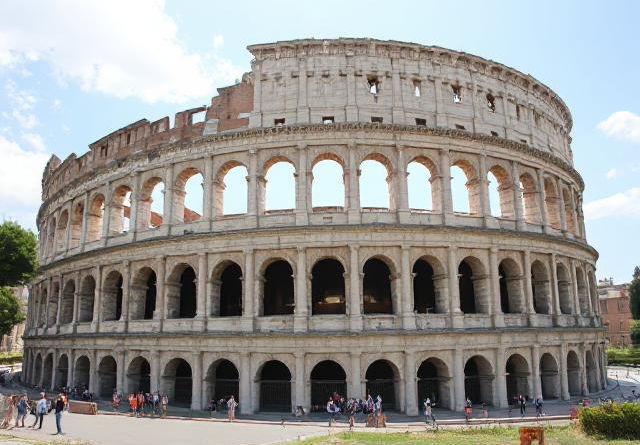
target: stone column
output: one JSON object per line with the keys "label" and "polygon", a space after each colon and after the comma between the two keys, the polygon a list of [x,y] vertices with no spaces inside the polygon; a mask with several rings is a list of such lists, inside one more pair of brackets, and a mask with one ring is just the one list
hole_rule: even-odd
{"label": "stone column", "polygon": [[69,349],[67,353],[68,360],[67,381],[67,385],[65,386],[72,387],[76,385],[74,385],[75,373],[75,352],[73,349]]}
{"label": "stone column", "polygon": [[295,211],[296,219],[296,225],[308,225],[308,209],[312,207],[311,203],[307,201],[307,151],[307,146],[304,142],[298,145],[298,170],[295,174],[296,184],[296,207]]}
{"label": "stone column", "polygon": [[501,408],[505,408],[508,407],[506,380],[506,372],[505,351],[503,346],[499,345],[495,352],[496,354],[496,368],[495,372],[496,378],[495,392],[497,399],[494,403]]}
{"label": "stone column", "polygon": [[572,283],[572,289],[574,310],[573,312],[576,316],[583,315],[587,315],[582,313],[579,298],[578,292],[577,279],[576,266],[576,262],[574,259],[570,259],[570,271]]}
{"label": "stone column", "polygon": [[83,205],[83,210],[81,230],[80,239],[79,241],[80,251],[84,251],[87,235],[87,231],[89,215],[89,192],[85,192],[84,196]]}
{"label": "stone column", "polygon": [[361,379],[361,351],[350,351],[351,365],[351,374],[350,381],[351,387],[348,391],[349,398],[359,398],[363,399],[366,395],[363,387],[363,383]]}
{"label": "stone column", "polygon": [[202,352],[198,351],[193,352],[193,363],[192,386],[192,391],[191,410],[202,410],[202,395],[203,371],[202,373],[203,361]]}
{"label": "stone column", "polygon": [[243,281],[243,294],[241,327],[243,332],[252,332],[254,328],[254,315],[255,311],[254,307],[255,301],[255,282],[254,259],[254,253],[252,249],[248,249],[244,251],[245,263]]}
{"label": "stone column", "polygon": [[244,352],[240,352],[240,361],[239,404],[240,412],[245,415],[249,414],[253,414],[254,410],[252,404],[251,390],[252,386],[252,381],[250,371],[250,353],[242,351]]}
{"label": "stone column", "polygon": [[297,259],[295,283],[295,302],[294,325],[294,332],[306,332],[308,328],[308,306],[307,283],[306,247],[297,247]]}
{"label": "stone column", "polygon": [[450,245],[447,250],[447,262],[449,286],[449,293],[450,299],[449,303],[450,307],[450,324],[452,328],[461,328],[464,324],[464,317],[460,307],[460,298],[458,282],[458,273],[457,250],[457,246]]}
{"label": "stone column", "polygon": [[484,154],[479,157],[478,185],[480,188],[480,213],[483,217],[485,222],[485,227],[492,227],[496,224],[492,223],[493,218],[491,211],[488,193],[487,166],[486,168],[486,155]]}
{"label": "stone column", "polygon": [[59,332],[59,330],[61,323],[61,315],[62,299],[64,283],[63,275],[59,275],[58,278],[59,284],[57,300],[58,301],[57,306],[56,324],[55,322],[56,329],[56,332]]}
{"label": "stone column", "polygon": [[97,350],[94,349],[90,351],[90,362],[89,385],[89,391],[95,393],[99,393],[99,388],[97,387],[98,383],[98,373]]}
{"label": "stone column", "polygon": [[562,188],[562,181],[558,179],[557,185],[558,191],[559,211],[560,227],[565,237],[567,236],[568,232],[568,227],[566,219],[565,210],[565,206],[566,204],[564,200],[564,196]]}
{"label": "stone column", "polygon": [[160,364],[160,352],[157,350],[151,350],[150,377],[150,390],[152,393],[156,392],[160,390],[159,384],[159,380],[161,375]]}
{"label": "stone column", "polygon": [[520,184],[519,175],[520,177],[519,169],[519,165],[517,161],[512,161],[511,165],[512,169],[513,189],[514,194],[513,197],[513,202],[516,224],[516,229],[520,231],[526,230],[526,222],[524,218],[524,211],[523,206],[522,195],[523,191]]}
{"label": "stone column", "polygon": [[580,374],[581,372],[582,394],[583,396],[589,395],[588,382],[588,377],[586,371],[586,350],[584,344],[580,344],[579,347],[581,365]]}
{"label": "stone column", "polygon": [[407,180],[408,176],[407,167],[405,156],[405,147],[399,144],[396,144],[397,156],[398,161],[397,168],[398,173],[396,177],[398,197],[397,198],[397,207],[398,219],[400,223],[405,222],[409,215],[410,211],[408,200],[408,187]]}
{"label": "stone column", "polygon": [[534,398],[537,397],[542,396],[541,386],[540,371],[540,354],[539,345],[534,344],[532,347],[532,361],[531,365],[533,378]]}
{"label": "stone column", "polygon": [[358,120],[358,110],[356,102],[356,85],[354,59],[354,54],[352,53],[346,55],[347,99],[347,104],[345,108],[347,122],[353,122]]}
{"label": "stone column", "polygon": [[132,240],[135,240],[138,228],[138,215],[139,201],[141,200],[140,179],[140,172],[135,172],[131,175],[131,179],[133,186],[130,196],[131,203],[130,207],[129,228],[128,232],[133,234]]}
{"label": "stone column", "polygon": [[542,222],[543,230],[546,234],[550,232],[550,225],[548,219],[549,219],[546,206],[546,195],[544,177],[544,173],[546,172],[542,169],[537,170],[539,194],[540,198],[539,202],[540,208],[540,214]]}
{"label": "stone column", "polygon": [[567,364],[567,356],[568,352],[566,343],[562,342],[560,345],[560,363],[559,370],[560,374],[561,396],[562,400],[569,400],[570,398],[568,383]]}
{"label": "stone column", "polygon": [[348,176],[348,186],[349,192],[347,205],[348,221],[351,224],[356,224],[360,223],[361,217],[360,210],[359,181],[360,171],[358,163],[358,151],[356,143],[350,143],[348,146],[349,159]]}
{"label": "stone column", "polygon": [[197,305],[196,318],[201,319],[205,318],[207,316],[206,311],[206,301],[208,297],[206,291],[206,287],[208,276],[208,258],[206,253],[199,253],[198,258],[197,290]]}
{"label": "stone column", "polygon": [[295,362],[295,393],[293,396],[294,399],[293,410],[294,413],[298,405],[305,407],[305,411],[309,410],[305,405],[305,391],[306,387],[305,382],[304,355],[305,356],[304,352],[294,352]]}
{"label": "stone column", "polygon": [[419,410],[417,396],[417,373],[415,351],[405,351],[404,357],[405,359],[405,408],[405,414],[411,416],[415,416],[419,415]]}
{"label": "stone column", "polygon": [[443,221],[446,226],[452,222],[453,214],[453,204],[451,190],[451,174],[450,170],[451,166],[450,162],[449,149],[442,149],[439,151],[440,171],[440,196],[439,198],[441,202],[440,205],[443,215]]}
{"label": "stone column", "polygon": [[125,383],[126,385],[125,354],[125,350],[119,350],[115,352],[115,357],[117,366],[116,371],[116,386],[117,390],[121,391],[124,393],[126,389]]}
{"label": "stone column", "polygon": [[552,253],[550,258],[551,264],[551,280],[552,294],[554,309],[554,314],[557,318],[557,316],[561,315],[561,311],[560,306],[558,289],[557,270],[556,266],[557,262],[557,258],[555,253]]}
{"label": "stone column", "polygon": [[490,287],[493,299],[492,317],[493,319],[494,327],[504,327],[504,317],[501,306],[501,301],[499,277],[498,252],[498,247],[491,246],[489,254],[490,266]]}
{"label": "stone column", "polygon": [[[247,217],[253,220],[253,225],[257,226],[258,200],[257,168],[257,154],[255,149],[249,149],[249,167],[247,179],[248,183],[247,191],[248,195],[247,212]],[[258,84],[261,82],[255,82]]]}
{"label": "stone column", "polygon": [[359,245],[350,245],[350,265],[349,276],[350,280],[349,305],[350,331],[355,332],[362,331],[363,327],[363,321],[361,311],[361,301],[360,280],[361,276],[359,266]]}
{"label": "stone column", "polygon": [[161,256],[156,258],[156,303],[153,318],[155,320],[159,320],[161,328],[163,321],[166,317],[165,310],[165,303],[166,295],[165,297],[166,265],[166,256]]}
{"label": "stone column", "polygon": [[213,155],[212,155],[205,158],[204,166],[203,195],[203,221],[207,222],[211,231],[212,221],[214,218],[214,202],[213,183],[216,179],[213,170]]}
{"label": "stone column", "polygon": [[162,226],[167,227],[168,232],[170,232],[170,227],[174,220],[173,210],[174,178],[173,180],[174,172],[174,164],[169,164],[165,169],[165,174],[164,187],[163,194],[164,192],[163,209],[163,217]]}
{"label": "stone column", "polygon": [[415,314],[413,310],[412,285],[412,271],[410,263],[410,258],[411,246],[402,246],[401,278],[402,288],[401,296],[402,320],[403,329],[408,330],[414,330],[416,326]]}
{"label": "stone column", "polygon": [[126,333],[128,329],[129,313],[129,297],[131,284],[130,281],[130,263],[127,259],[123,263],[123,268],[122,303],[122,308],[121,313],[120,322],[124,321],[124,330]]}
{"label": "stone column", "polygon": [[453,352],[453,367],[452,371],[453,375],[453,384],[454,392],[451,398],[451,406],[456,408],[453,409],[458,412],[463,411],[466,396],[465,391],[465,384],[464,380],[465,378],[464,371],[463,350],[459,345]]}
{"label": "stone column", "polygon": [[92,318],[92,328],[91,328],[93,332],[98,332],[99,330],[101,318],[101,312],[102,286],[102,266],[99,265],[95,267],[95,275],[96,279],[94,293],[94,302]]}
{"label": "stone column", "polygon": [[54,348],[52,355],[52,364],[50,388],[48,388],[52,391],[54,391],[56,387],[56,376],[58,368],[58,350]]}

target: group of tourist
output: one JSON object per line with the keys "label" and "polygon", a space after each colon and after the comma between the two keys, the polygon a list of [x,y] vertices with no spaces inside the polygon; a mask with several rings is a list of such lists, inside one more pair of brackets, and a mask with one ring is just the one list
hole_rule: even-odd
{"label": "group of tourist", "polygon": [[208,409],[212,417],[214,412],[220,411],[226,407],[227,417],[230,422],[233,422],[235,419],[235,411],[239,405],[235,398],[233,394],[230,396],[216,400],[215,398],[211,398]]}
{"label": "group of tourist", "polygon": [[[520,416],[524,417],[526,413],[527,404],[529,400],[529,396],[520,394],[513,397],[512,403],[510,405],[510,413],[511,411],[511,407],[514,406],[518,407],[520,412]],[[542,412],[543,404],[543,400],[541,396],[539,396],[532,401],[536,411],[536,417],[540,417],[543,416],[543,410]]]}
{"label": "group of tourist", "polygon": [[4,416],[0,425],[0,429],[20,428],[24,428],[27,415],[29,414],[34,416],[34,421],[32,425],[27,426],[27,428],[42,429],[44,416],[54,410],[56,423],[56,435],[63,435],[62,426],[62,413],[68,408],[68,399],[66,394],[62,392],[54,399],[47,399],[45,393],[41,392],[38,400],[28,399],[27,394],[17,395],[11,395],[5,398],[4,404],[6,405]]}
{"label": "group of tourist", "polygon": [[[152,417],[159,416],[163,418],[166,417],[169,400],[167,394],[162,394],[158,391],[153,393],[140,391],[131,393],[126,397],[129,405],[129,413],[133,416],[137,417],[152,416]],[[123,397],[121,393],[114,389],[112,396],[112,406],[115,411],[118,411]]]}
{"label": "group of tourist", "polygon": [[356,415],[360,413],[373,416],[375,424],[382,414],[382,398],[379,394],[375,399],[368,393],[365,400],[352,398],[347,400],[335,391],[329,398],[326,407],[326,409],[330,416],[329,423],[329,427],[336,423],[336,417],[340,414],[346,415],[348,419],[350,430],[354,428]]}

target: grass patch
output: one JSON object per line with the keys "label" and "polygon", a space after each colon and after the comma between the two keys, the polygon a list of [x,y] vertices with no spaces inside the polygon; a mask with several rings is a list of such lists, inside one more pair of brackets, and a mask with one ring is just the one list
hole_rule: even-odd
{"label": "grass patch", "polygon": [[23,353],[18,351],[19,352],[0,352],[0,365],[8,365],[12,364],[19,363],[21,362],[23,357]]}
{"label": "grass patch", "polygon": [[607,349],[608,365],[640,365],[640,347],[634,346],[629,347],[619,348],[611,347]]}
{"label": "grass patch", "polygon": [[[393,433],[345,432],[330,436],[306,439],[301,441],[288,442],[289,444],[316,445],[441,445],[519,445],[519,433],[517,427],[492,427],[490,428],[473,428],[458,430],[441,430],[437,432],[413,432]],[[637,445],[638,441],[610,440],[596,440],[585,435],[575,426],[547,427],[547,445]]]}

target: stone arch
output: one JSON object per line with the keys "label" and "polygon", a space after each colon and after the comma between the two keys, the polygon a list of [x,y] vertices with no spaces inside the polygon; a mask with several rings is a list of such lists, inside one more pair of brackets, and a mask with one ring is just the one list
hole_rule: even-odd
{"label": "stone arch", "polygon": [[55,237],[57,245],[56,246],[56,252],[61,252],[65,249],[65,244],[67,231],[67,227],[69,223],[69,211],[65,208],[60,214],[56,227],[56,232]]}
{"label": "stone arch", "polygon": [[89,388],[91,371],[91,363],[89,358],[85,355],[81,355],[76,358],[74,372],[74,381],[73,386],[80,389]]}
{"label": "stone arch", "polygon": [[592,312],[596,315],[600,313],[599,309],[599,305],[597,288],[595,275],[592,269],[587,274],[589,294]]}
{"label": "stone arch", "polygon": [[126,391],[130,393],[140,391],[146,393],[150,392],[151,372],[150,362],[144,356],[137,356],[129,362],[126,375],[127,381],[127,386]]}
{"label": "stone arch", "polygon": [[347,187],[345,183],[345,164],[341,157],[333,153],[322,153],[315,158],[311,164],[311,202],[313,209],[317,211],[325,209],[344,209],[346,201],[346,193]]}
{"label": "stone arch", "polygon": [[395,410],[400,408],[400,374],[398,368],[392,361],[384,359],[379,359],[374,361],[368,366],[365,374],[366,386],[366,394],[371,395],[374,399],[381,395],[383,409],[388,410]]}
{"label": "stone arch", "polygon": [[572,196],[569,190],[563,187],[562,191],[562,195],[564,203],[564,209],[563,209],[565,217],[566,228],[569,232],[577,235],[576,224],[574,217],[575,213],[575,210],[573,205]]}
{"label": "stone arch", "polygon": [[40,303],[39,314],[38,327],[43,327],[46,323],[48,314],[46,313],[47,307],[48,294],[48,290],[45,288],[42,292]]}
{"label": "stone arch", "polygon": [[323,360],[314,365],[310,374],[310,389],[311,411],[325,411],[327,401],[335,392],[346,399],[348,397],[347,393],[346,374],[344,369],[338,362],[331,360]]}
{"label": "stone arch", "polygon": [[105,355],[100,361],[98,367],[98,393],[100,397],[106,398],[110,398],[115,390],[117,389],[117,363],[114,357],[110,355]]}
{"label": "stone arch", "polygon": [[343,264],[337,259],[333,258],[324,258],[317,261],[313,266],[311,270],[312,310],[312,315],[327,314],[345,314],[346,308],[346,299],[344,275],[345,271]]}
{"label": "stone arch", "polygon": [[54,387],[59,389],[62,388],[66,388],[68,385],[68,378],[69,360],[67,354],[64,353],[59,356],[58,361],[56,368],[56,373],[55,378]]}
{"label": "stone arch", "polygon": [[481,355],[475,355],[467,360],[464,367],[465,383],[465,390],[466,398],[469,398],[473,404],[485,403],[489,405],[493,405],[493,383],[494,377],[493,368],[489,360]]}
{"label": "stone arch", "polygon": [[102,289],[102,321],[115,321],[120,319],[122,315],[123,283],[123,278],[121,273],[117,270],[113,270],[106,275]]}
{"label": "stone arch", "polygon": [[89,206],[87,226],[87,241],[90,242],[99,240],[102,236],[103,228],[103,222],[105,207],[105,196],[99,193],[93,197]]}
{"label": "stone arch", "polygon": [[128,184],[123,184],[116,187],[112,193],[109,208],[110,215],[109,226],[109,230],[110,234],[117,234],[127,232],[130,230],[130,215],[131,209],[132,189]]}
{"label": "stone arch", "polygon": [[39,352],[36,356],[34,364],[35,369],[34,373],[34,377],[35,379],[33,383],[35,385],[39,385],[40,382],[42,378],[43,366],[43,361],[42,357],[40,353]]}
{"label": "stone arch", "polygon": [[594,393],[598,391],[598,385],[597,368],[592,351],[588,348],[585,353],[585,362],[586,374],[587,386],[589,393]]}
{"label": "stone arch", "polygon": [[55,250],[56,246],[54,244],[57,227],[57,220],[54,216],[50,216],[48,222],[47,238],[46,247],[46,256],[50,256],[55,255]]}
{"label": "stone arch", "polygon": [[60,324],[69,324],[73,322],[74,303],[76,288],[75,280],[71,279],[66,282],[63,288],[61,306],[60,315]]}
{"label": "stone arch", "polygon": [[[488,171],[488,176],[492,175],[496,182],[495,190],[497,195],[497,202],[490,202],[490,206],[492,210],[492,215],[510,219],[515,219],[515,212],[513,188],[513,182],[510,175],[505,168],[499,165],[493,165]],[[491,180],[489,186],[490,190],[494,190],[492,187]]]}
{"label": "stone arch", "polygon": [[60,291],[60,287],[61,285],[58,281],[53,284],[53,289],[48,301],[47,318],[47,326],[54,326],[57,322],[57,314],[59,301]]}
{"label": "stone arch", "polygon": [[541,389],[543,399],[555,399],[560,397],[560,376],[558,370],[558,365],[556,360],[551,353],[545,353],[541,356],[539,365],[540,369]]}
{"label": "stone arch", "polygon": [[[360,176],[359,179],[360,201],[362,209],[377,210],[391,210],[395,209],[395,196],[393,192],[393,164],[386,156],[380,153],[368,153],[360,162],[358,171]],[[366,190],[370,190],[372,195],[362,193]],[[384,171],[380,169],[380,165],[384,167]],[[381,176],[386,172],[384,179]],[[387,182],[383,185],[381,181]]]}
{"label": "stone arch", "polygon": [[559,195],[555,181],[548,177],[544,178],[545,204],[549,225],[557,230],[561,229],[559,209]]}
{"label": "stone arch", "polygon": [[167,318],[171,319],[186,318],[195,318],[197,310],[197,275],[195,269],[187,263],[180,263],[175,265],[165,285],[166,289],[166,296]]}
{"label": "stone arch", "polygon": [[[453,161],[449,173],[451,178],[452,202],[454,211],[460,213],[467,213],[471,215],[477,215],[481,213],[480,190],[480,183],[476,169],[470,161],[464,158],[460,158]],[[457,168],[461,170],[466,180],[465,184],[466,190],[466,201],[460,201],[453,195],[462,194],[455,191],[459,188],[457,182],[460,175],[454,170]]]}
{"label": "stone arch", "polygon": [[451,377],[449,369],[447,365],[441,358],[431,357],[423,361],[420,365],[417,371],[417,383],[418,407],[422,406],[424,401],[427,397],[439,407],[446,408],[452,410],[454,407],[450,398],[450,389]]}
{"label": "stone arch", "polygon": [[429,255],[424,255],[416,260],[412,268],[413,278],[413,303],[414,311],[418,313],[444,313],[448,312],[448,304],[445,289],[447,285],[443,264],[436,258]]}
{"label": "stone arch", "polygon": [[586,315],[590,315],[589,306],[589,292],[587,282],[585,278],[585,273],[581,267],[576,267],[576,273],[577,289],[580,314],[584,316]]}
{"label": "stone arch", "polygon": [[248,208],[248,188],[247,184],[248,172],[246,165],[234,159],[223,164],[218,170],[216,175],[214,204],[216,215],[233,215],[246,213]]}
{"label": "stone arch", "polygon": [[478,258],[471,256],[467,256],[458,264],[458,280],[460,300],[460,310],[464,313],[470,314],[477,313],[488,314],[490,305],[488,278],[483,264]]}
{"label": "stone arch", "polygon": [[157,294],[157,275],[151,267],[145,266],[137,270],[133,277],[129,290],[129,318],[132,320],[148,320],[153,319],[156,308]]}
{"label": "stone arch", "polygon": [[70,227],[68,243],[68,248],[71,249],[78,247],[80,245],[81,237],[82,227],[84,216],[84,204],[81,202],[77,202],[73,207],[70,223]]}
{"label": "stone arch", "polygon": [[266,316],[279,315],[288,315],[293,314],[295,304],[294,289],[294,283],[293,279],[294,273],[292,266],[286,259],[274,259],[265,267],[263,275],[263,282],[262,315]]}
{"label": "stone arch", "polygon": [[528,173],[522,173],[519,179],[520,183],[522,204],[525,222],[532,224],[540,224],[541,222],[539,196],[539,192],[535,179]]}
{"label": "stone arch", "polygon": [[556,267],[558,298],[559,298],[560,310],[562,314],[574,314],[571,277],[567,268],[563,263],[557,263]]}
{"label": "stone arch", "polygon": [[582,375],[580,361],[576,352],[570,349],[567,354],[567,374],[568,388],[570,396],[580,396],[582,393]]}
{"label": "stone arch", "polygon": [[539,314],[551,314],[551,302],[550,279],[547,267],[544,263],[538,260],[532,261],[531,270],[531,278],[533,298],[534,311]]}
{"label": "stone arch", "polygon": [[193,389],[193,376],[191,364],[186,360],[182,358],[173,358],[164,366],[164,371],[161,377],[162,385],[162,392],[168,395],[170,404],[181,406],[190,406],[192,402],[192,397],[199,397],[192,393]]}
{"label": "stone arch", "polygon": [[[421,155],[413,158],[406,166],[407,180],[408,201],[410,209],[425,210],[430,210],[436,213],[441,212],[440,197],[441,192],[437,166],[431,159],[426,156]],[[428,198],[424,206],[419,205],[421,200],[420,194],[425,193]]]}
{"label": "stone arch", "polygon": [[[190,223],[199,221],[202,217],[204,206],[204,197],[203,186],[205,179],[201,169],[193,166],[189,166],[182,169],[174,181],[174,186],[172,208],[172,218],[175,223]],[[193,201],[193,209],[186,205],[186,200]]]}
{"label": "stone arch", "polygon": [[256,375],[256,380],[259,386],[259,407],[260,411],[264,411],[291,412],[291,373],[287,365],[278,360],[269,360],[260,366]]}
{"label": "stone arch", "polygon": [[211,315],[225,317],[242,315],[243,285],[243,272],[241,266],[235,262],[230,260],[224,260],[217,265],[214,269],[212,275]]}
{"label": "stone arch", "polygon": [[297,191],[297,171],[296,164],[285,156],[276,156],[271,158],[264,164],[263,171],[263,179],[261,182],[259,197],[265,211],[278,211],[291,210],[296,208]]}
{"label": "stone arch", "polygon": [[499,278],[500,293],[501,309],[503,313],[524,313],[526,308],[524,294],[522,288],[522,276],[520,268],[516,262],[510,258],[505,258],[500,263],[498,268]]}
{"label": "stone arch", "polygon": [[52,382],[54,366],[53,359],[53,353],[48,353],[45,357],[43,362],[42,371],[42,388],[47,390],[52,389]]}
{"label": "stone arch", "polygon": [[228,400],[232,394],[235,400],[239,400],[239,373],[238,369],[234,363],[227,359],[221,358],[211,363],[205,376],[206,392],[208,400],[219,400],[221,399]]}
{"label": "stone arch", "polygon": [[383,256],[373,256],[365,261],[363,268],[363,314],[394,314],[393,282],[397,279],[394,271],[393,262],[387,257]]}
{"label": "stone arch", "polygon": [[138,215],[137,224],[139,230],[145,230],[159,227],[164,221],[164,216],[163,211],[159,212],[152,209],[154,200],[153,196],[155,195],[162,198],[162,206],[156,206],[156,209],[164,208],[164,191],[165,187],[163,179],[158,176],[153,176],[145,181],[142,185],[139,195],[137,206]]}
{"label": "stone arch", "polygon": [[505,366],[507,394],[507,400],[510,405],[514,405],[520,395],[528,399],[533,397],[530,393],[529,379],[530,371],[529,365],[526,359],[521,354],[513,353],[508,359]]}
{"label": "stone arch", "polygon": [[80,323],[93,321],[93,317],[95,297],[96,282],[92,275],[86,275],[81,281],[79,297],[78,314],[78,321]]}

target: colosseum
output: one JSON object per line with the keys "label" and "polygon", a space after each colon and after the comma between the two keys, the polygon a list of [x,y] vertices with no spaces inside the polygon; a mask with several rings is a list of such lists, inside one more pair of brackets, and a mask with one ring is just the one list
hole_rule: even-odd
{"label": "colosseum", "polygon": [[[351,398],[381,394],[385,408],[414,416],[427,395],[441,407],[460,412],[466,398],[504,408],[516,394],[563,400],[599,391],[606,386],[605,333],[600,317],[595,282],[597,252],[587,244],[582,213],[583,180],[572,164],[570,111],[560,97],[537,79],[491,60],[438,47],[392,41],[342,38],[333,40],[310,39],[251,45],[252,69],[233,85],[220,89],[209,105],[176,113],[174,120],[139,120],[97,140],[83,156],[52,157],[42,175],[43,201],[38,216],[41,268],[30,289],[23,380],[42,387],[87,386],[93,393],[109,398],[113,390],[167,392],[171,404],[202,410],[211,398],[235,393],[242,413],[319,408],[334,390]],[[366,206],[362,196],[365,162],[381,169],[387,206]],[[276,181],[287,182],[292,199],[289,208],[268,208]],[[331,206],[313,197],[327,189],[321,165],[338,170],[329,189],[339,191]],[[466,211],[455,209],[451,171],[461,168]],[[423,170],[420,192],[431,205],[414,208],[409,180]],[[197,187],[187,187],[197,177]]]}

